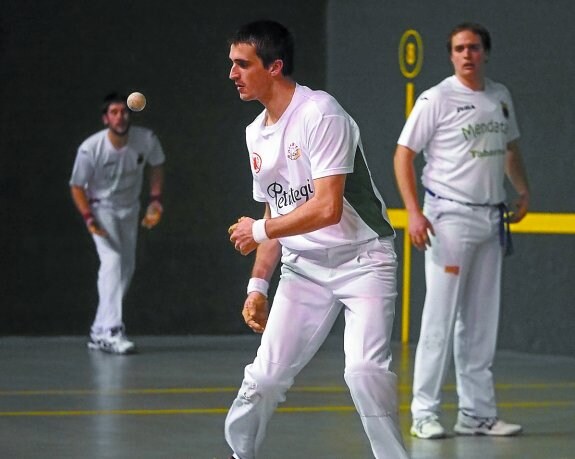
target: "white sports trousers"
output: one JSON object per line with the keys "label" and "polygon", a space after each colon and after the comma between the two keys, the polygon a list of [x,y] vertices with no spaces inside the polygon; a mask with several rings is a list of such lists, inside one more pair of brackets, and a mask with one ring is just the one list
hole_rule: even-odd
{"label": "white sports trousers", "polygon": [[421,330],[416,353],[413,389],[414,395],[411,408],[414,419],[426,417],[440,412],[441,390],[453,351],[460,409],[473,416],[496,417],[496,403],[491,367],[495,354],[500,302],[501,272],[503,252],[499,239],[500,214],[496,206],[472,206],[434,197],[426,193],[424,213],[433,226],[435,233],[431,238],[431,246],[425,252],[425,268],[427,291],[423,312]]}
{"label": "white sports trousers", "polygon": [[122,305],[124,296],[127,291],[134,274],[139,212],[140,206],[136,205],[131,208],[115,208],[93,204],[92,210],[97,221],[108,234],[104,237],[95,235],[93,237],[100,260],[97,283],[99,296],[99,302],[95,318],[91,328],[92,333],[98,334],[114,328],[123,326],[122,311]]}
{"label": "white sports trousers", "polygon": [[342,308],[345,315],[344,349],[345,355],[345,378],[376,459],[403,459],[408,457],[403,445],[397,422],[397,376],[388,370],[391,361],[390,342],[396,295],[396,275],[397,261],[392,238],[380,238],[361,243],[330,248],[295,252],[283,247],[281,277],[267,324],[254,362],[246,367],[242,385],[226,419],[225,428],[226,439],[239,459],[255,459],[264,437],[268,422],[278,404],[283,401],[296,376],[316,353],[328,335]]}

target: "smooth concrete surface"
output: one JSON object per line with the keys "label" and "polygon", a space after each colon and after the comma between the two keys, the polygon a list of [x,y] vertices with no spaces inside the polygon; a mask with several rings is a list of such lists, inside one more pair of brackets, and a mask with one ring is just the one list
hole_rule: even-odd
{"label": "smooth concrete surface", "polygon": [[[227,459],[230,453],[222,435],[225,415],[241,381],[244,366],[252,360],[258,345],[258,335],[237,336],[133,337],[140,351],[132,356],[114,356],[88,350],[83,337],[36,338],[0,337],[0,458],[20,459],[39,458],[83,459],[122,458],[160,458]],[[512,458],[525,459],[566,459],[575,457],[575,359],[499,351],[494,365],[500,418],[524,425],[524,434],[513,438],[457,437],[452,435],[442,440],[417,440],[409,436],[413,348],[395,344],[394,349],[394,368],[400,378],[400,417],[407,447],[413,459],[445,458],[486,459]],[[341,337],[332,336],[300,376],[272,420],[260,459],[356,459],[373,457],[343,379],[343,354]],[[442,420],[451,433],[456,414],[456,396],[451,373],[445,387]]]}

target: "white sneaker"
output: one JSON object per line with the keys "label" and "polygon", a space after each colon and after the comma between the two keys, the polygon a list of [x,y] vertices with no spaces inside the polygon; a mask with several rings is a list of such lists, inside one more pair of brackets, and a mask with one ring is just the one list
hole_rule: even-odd
{"label": "white sneaker", "polygon": [[414,419],[412,426],[410,430],[411,435],[421,439],[433,439],[444,438],[446,435],[446,431],[440,423],[437,416],[433,415],[422,418]]}
{"label": "white sneaker", "polygon": [[501,436],[512,436],[522,432],[522,425],[507,423],[495,417],[491,418],[471,416],[461,411],[458,414],[458,418],[454,428],[455,433],[462,435],[478,435]]}
{"label": "white sneaker", "polygon": [[114,354],[127,354],[135,351],[135,344],[127,339],[122,328],[116,328],[118,329],[113,329],[101,334],[96,334],[92,333],[90,342],[88,342],[88,348]]}

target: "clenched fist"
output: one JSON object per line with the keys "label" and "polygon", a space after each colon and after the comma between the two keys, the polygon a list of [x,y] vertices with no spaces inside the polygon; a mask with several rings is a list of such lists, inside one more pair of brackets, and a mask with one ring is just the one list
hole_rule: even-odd
{"label": "clenched fist", "polygon": [[268,301],[265,295],[258,292],[251,292],[246,299],[242,312],[242,315],[246,324],[256,333],[263,333],[264,330],[267,323],[268,315]]}
{"label": "clenched fist", "polygon": [[141,224],[148,229],[152,229],[154,227],[160,222],[163,212],[163,208],[160,202],[156,201],[152,201],[148,206],[144,217]]}

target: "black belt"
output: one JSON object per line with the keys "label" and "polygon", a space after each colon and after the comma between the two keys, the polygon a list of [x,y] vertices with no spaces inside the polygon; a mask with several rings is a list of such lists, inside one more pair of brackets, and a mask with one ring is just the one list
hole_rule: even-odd
{"label": "black belt", "polygon": [[513,246],[510,228],[510,213],[506,203],[492,204],[484,204],[470,203],[449,198],[443,197],[426,188],[425,191],[433,197],[458,203],[466,206],[475,207],[496,207],[499,211],[500,218],[499,221],[499,238],[501,247],[504,249],[504,255],[508,256],[512,255],[514,251]]}

